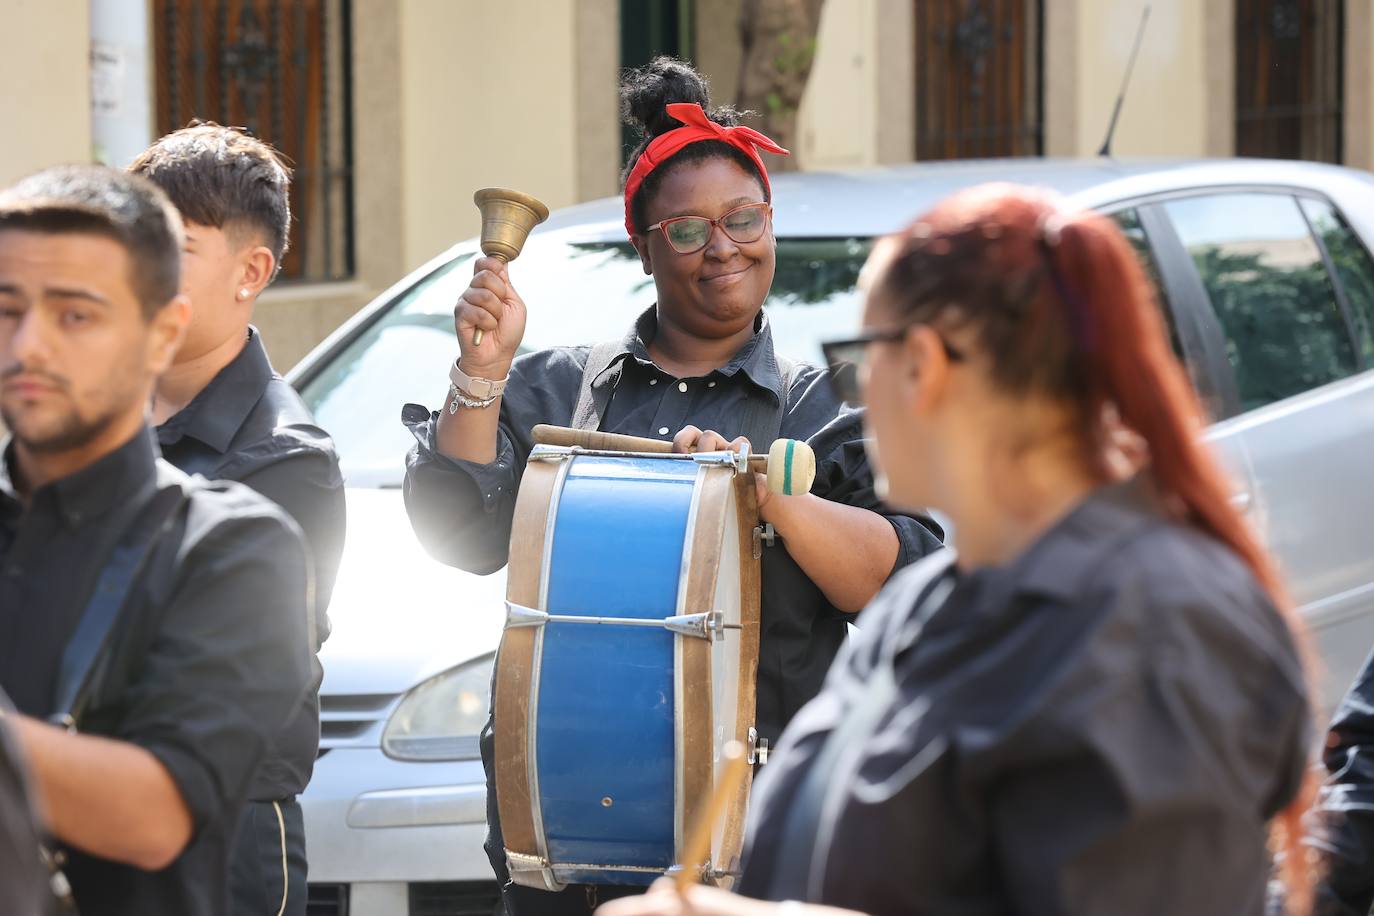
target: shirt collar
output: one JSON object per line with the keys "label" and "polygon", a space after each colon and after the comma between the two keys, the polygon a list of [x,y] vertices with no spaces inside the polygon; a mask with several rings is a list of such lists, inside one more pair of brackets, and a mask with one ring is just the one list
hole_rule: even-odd
{"label": "shirt collar", "polygon": [[[784,383],[772,342],[771,326],[765,311],[760,311],[753,335],[725,366],[715,370],[716,374],[731,377],[741,372],[756,386],[771,393],[782,403],[784,396]],[[611,361],[610,365],[593,380],[593,387],[599,387],[618,377],[619,367],[625,358],[630,358],[647,367],[655,367],[647,347],[657,333],[657,305],[652,305],[639,316],[621,342],[621,348]]]}
{"label": "shirt collar", "polygon": [[1102,487],[1091,494],[1078,506],[1051,528],[1035,547],[1017,561],[1017,577],[1022,583],[1021,590],[1066,599],[1079,594],[1090,576],[1097,572],[1110,554],[1144,527],[1165,520],[1163,508],[1149,477],[1141,475],[1126,481]]}
{"label": "shirt collar", "polygon": [[[124,503],[155,479],[158,454],[150,429],[142,427],[129,441],[81,470],[39,488],[34,494],[29,506],[41,506],[51,499],[55,510],[66,525],[74,528]],[[0,501],[9,502],[12,508],[21,504],[14,481],[14,443],[11,437],[3,445],[3,457],[0,461]]]}
{"label": "shirt collar", "polygon": [[162,446],[174,445],[184,437],[193,438],[222,454],[228,451],[234,437],[262,396],[264,390],[275,374],[256,328],[249,327],[247,341],[242,351],[207,384],[186,407],[157,427],[157,439]]}
{"label": "shirt collar", "polygon": [[967,575],[972,585],[1003,597],[990,603],[1000,606],[1014,594],[1030,594],[1068,601],[1081,594],[1090,577],[1101,569],[1109,554],[1145,526],[1166,520],[1163,508],[1148,476],[1142,475],[1127,481],[1099,488],[1053,525],[1030,547],[1006,566],[975,570]]}

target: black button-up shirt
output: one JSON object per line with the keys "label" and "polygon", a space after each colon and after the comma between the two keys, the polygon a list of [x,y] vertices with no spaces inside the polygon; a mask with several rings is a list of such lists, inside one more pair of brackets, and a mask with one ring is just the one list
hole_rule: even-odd
{"label": "black button-up shirt", "polygon": [[188,846],[171,865],[155,874],[72,851],[68,872],[82,916],[141,913],[218,914],[226,912],[229,851],[249,786],[272,736],[297,711],[313,680],[307,601],[310,589],[308,563],[299,532],[279,509],[245,487],[193,480],[158,459],[151,433],[146,430],[87,468],[36,490],[25,507],[12,486],[12,448],[6,448],[0,468],[0,684],[23,713],[43,719],[54,713],[56,678],[62,655],[112,549],[136,513],[159,488],[183,487],[189,500],[169,532],[156,542],[130,592],[112,636],[114,649],[79,724],[81,730],[142,746],[166,767],[191,813],[194,834]]}
{"label": "black button-up shirt", "polygon": [[[184,408],[156,429],[164,459],[188,474],[198,474],[211,480],[234,480],[245,484],[280,505],[299,525],[310,549],[315,571],[315,629],[318,646],[328,637],[327,608],[344,543],[346,507],[343,482],[333,441],[321,430],[295,390],[274,372],[257,331],[251,329],[244,349]],[[269,801],[300,793],[308,783],[318,751],[319,721],[317,693],[312,689],[301,712],[279,736],[254,785],[252,798]]]}
{"label": "black button-up shirt", "polygon": [[[835,400],[823,369],[798,365],[786,393],[766,320],[761,318],[758,331],[727,365],[702,378],[677,379],[657,368],[646,349],[656,329],[656,311],[651,306],[631,328],[614,363],[596,381],[616,386],[600,422],[604,431],[666,440],[689,424],[733,438],[739,434],[745,399],[763,397],[786,403],[780,435],[809,442],[816,454],[817,470],[813,495],[882,513],[892,524],[899,542],[897,568],[941,547],[935,523],[890,512],[878,499],[862,441],[862,413]],[[502,402],[496,461],[486,466],[450,459],[434,448],[435,413],[409,404],[404,419],[418,440],[408,459],[404,494],[412,525],[427,550],[441,562],[480,573],[494,572],[506,563],[514,505],[521,474],[532,446],[531,429],[541,423],[568,425],[575,409],[590,348],[569,346],[532,353],[516,359]],[[818,691],[829,666],[845,638],[848,615],[834,608],[788,553],[782,540],[764,551],[762,565],[761,638],[758,673],[757,726],[762,737],[775,738],[790,717]]]}
{"label": "black button-up shirt", "polygon": [[[959,573],[945,557],[933,557],[896,577],[858,620],[859,633],[835,664],[821,695],[795,718],[753,792],[742,892],[757,897],[807,899],[876,914],[1261,914],[1270,870],[1266,823],[1295,796],[1303,776],[1311,732],[1303,673],[1290,631],[1245,565],[1219,542],[1163,519],[1138,485],[1123,485],[1095,493],[1008,566]],[[821,756],[828,737],[864,711],[887,672],[897,687],[862,735],[847,734],[837,757]],[[824,798],[797,857],[788,837],[796,833],[812,798]],[[828,787],[814,795],[800,790],[820,758],[834,764],[813,783]],[[798,858],[812,865],[792,873],[786,862]]]}

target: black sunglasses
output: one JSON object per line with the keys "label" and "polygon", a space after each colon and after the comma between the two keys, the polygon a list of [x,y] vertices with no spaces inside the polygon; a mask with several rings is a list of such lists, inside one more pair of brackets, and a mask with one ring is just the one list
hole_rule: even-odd
{"label": "black sunglasses", "polygon": [[[890,343],[904,339],[910,330],[919,325],[913,324],[894,329],[873,330],[852,338],[823,342],[821,348],[828,367],[828,376],[833,391],[838,399],[849,404],[858,405],[862,400],[861,370],[866,364],[869,345],[873,343]],[[941,338],[941,343],[947,359],[952,362],[962,362],[965,355]]]}

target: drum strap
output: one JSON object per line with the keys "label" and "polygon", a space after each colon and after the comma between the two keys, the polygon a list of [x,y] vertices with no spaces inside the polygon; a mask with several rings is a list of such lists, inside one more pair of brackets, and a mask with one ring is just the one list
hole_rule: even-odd
{"label": "drum strap", "polygon": [[[615,373],[602,384],[593,386],[596,379],[624,355],[624,341],[619,339],[601,343],[592,347],[583,371],[579,393],[569,426],[581,430],[600,430],[603,418],[622,368],[617,366]],[[766,450],[779,435],[791,387],[797,368],[796,363],[780,355],[774,355],[783,384],[781,400],[777,401],[764,397],[748,396],[742,412],[740,433],[748,438],[755,450]]]}
{"label": "drum strap", "polygon": [[604,341],[592,347],[587,362],[584,367],[578,399],[569,425],[574,429],[595,431],[601,429],[601,422],[621,370],[617,367],[616,374],[603,385],[595,388],[592,383],[624,353],[624,340]]}
{"label": "drum strap", "polygon": [[782,843],[775,854],[769,899],[820,901],[836,821],[851,788],[869,738],[891,710],[900,692],[894,664],[903,639],[902,628],[915,622],[922,627],[943,605],[955,586],[952,553],[938,561],[930,560],[931,578],[918,595],[912,614],[889,617],[885,633],[875,634],[884,644],[872,669],[853,695],[846,698],[844,719],[827,737],[806,773],[778,831]]}
{"label": "drum strap", "polygon": [[783,419],[787,409],[790,390],[797,367],[797,363],[780,355],[774,354],[782,384],[781,398],[776,401],[752,391],[746,396],[745,405],[742,411],[740,434],[748,438],[754,451],[765,453],[779,436]]}
{"label": "drum strap", "polygon": [[136,581],[157,544],[172,530],[188,501],[183,485],[177,484],[156,490],[139,510],[115,547],[99,577],[94,590],[63,653],[56,685],[54,711],[49,721],[74,731],[104,664],[108,662],[117,622]]}

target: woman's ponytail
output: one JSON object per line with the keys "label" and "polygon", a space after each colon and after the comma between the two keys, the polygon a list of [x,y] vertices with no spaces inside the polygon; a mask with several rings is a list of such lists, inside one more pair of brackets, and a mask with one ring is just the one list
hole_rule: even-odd
{"label": "woman's ponytail", "polygon": [[[1073,217],[1050,231],[1044,253],[1062,288],[1063,307],[1080,312],[1072,323],[1083,336],[1078,342],[1083,376],[1090,389],[1090,404],[1111,406],[1122,424],[1145,441],[1152,479],[1180,520],[1207,533],[1228,546],[1244,561],[1289,623],[1311,675],[1311,654],[1300,623],[1272,560],[1243,516],[1234,507],[1228,477],[1202,440],[1202,411],[1183,369],[1168,348],[1168,336],[1148,279],[1129,243],[1103,216],[1086,214]],[[1318,782],[1309,769],[1297,798],[1275,819],[1273,842],[1281,854],[1290,914],[1310,912],[1314,882],[1302,840],[1302,818],[1314,799]]]}

